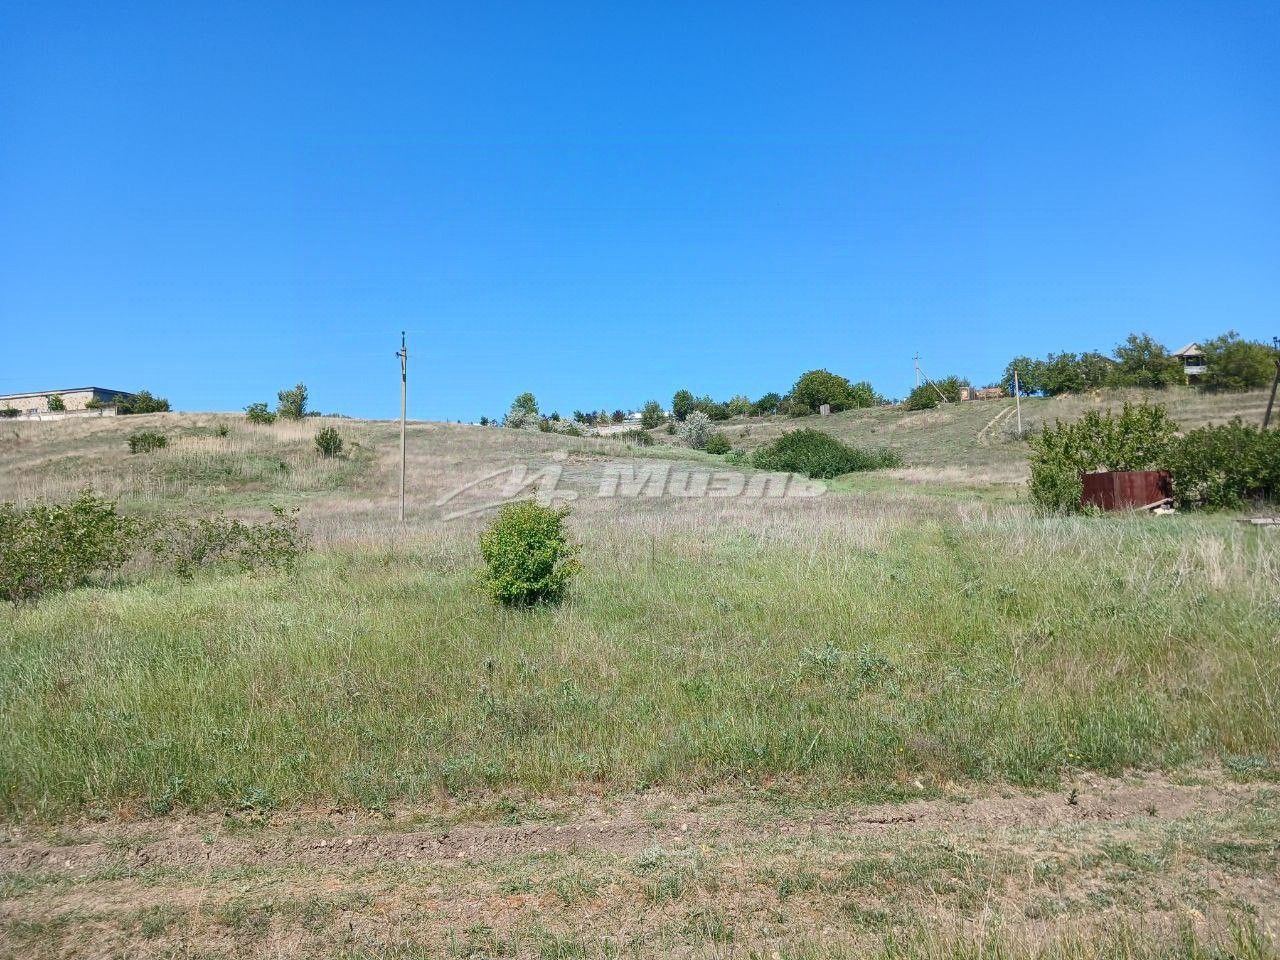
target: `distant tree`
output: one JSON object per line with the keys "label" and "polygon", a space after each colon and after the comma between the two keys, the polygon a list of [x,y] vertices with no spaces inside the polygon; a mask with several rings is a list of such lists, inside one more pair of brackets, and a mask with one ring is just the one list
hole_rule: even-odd
{"label": "distant tree", "polygon": [[66,411],[66,407],[63,397],[59,394],[55,394],[48,395],[47,402],[47,407],[49,411],[56,412]]}
{"label": "distant tree", "polygon": [[276,414],[270,411],[268,405],[264,402],[258,402],[249,405],[245,408],[246,414],[246,419],[250,422],[260,424],[270,424],[274,422],[276,418]]}
{"label": "distant tree", "polygon": [[677,431],[682,443],[689,447],[696,449],[703,449],[712,435],[711,419],[703,410],[694,410],[689,415],[680,425]]}
{"label": "distant tree", "polygon": [[490,422],[488,416],[481,416],[479,419],[479,425],[483,426],[487,426]]}
{"label": "distant tree", "polygon": [[573,414],[574,421],[586,425],[590,425],[594,422],[595,414],[589,411],[585,412],[580,410],[575,410]]}
{"label": "distant tree", "polygon": [[299,420],[306,416],[308,395],[306,386],[302,383],[297,383],[293,389],[278,391],[278,403],[276,413],[279,418],[286,419]]}
{"label": "distant tree", "polygon": [[1276,350],[1260,342],[1243,340],[1236,331],[1229,331],[1202,344],[1207,369],[1199,381],[1204,388],[1212,390],[1245,390],[1268,386],[1275,374]]}
{"label": "distant tree", "polygon": [[553,411],[550,415],[548,419],[553,422],[557,423],[560,422],[561,418],[560,414],[556,411]]}
{"label": "distant tree", "polygon": [[851,385],[852,408],[866,408],[878,405],[882,399],[875,391],[870,382],[866,381],[860,381]]}
{"label": "distant tree", "polygon": [[1115,366],[1115,362],[1110,358],[1100,353],[1091,351],[1080,355],[1078,363],[1079,374],[1084,390],[1095,390],[1106,386],[1112,377]]}
{"label": "distant tree", "polygon": [[1110,379],[1111,385],[1150,388],[1161,388],[1185,382],[1185,377],[1180,360],[1170,355],[1165,347],[1145,333],[1129,335],[1124,343],[1117,346],[1114,352],[1116,363]]}
{"label": "distant tree", "polygon": [[752,414],[757,416],[770,415],[777,413],[780,405],[782,402],[782,398],[777,392],[768,392],[753,404]]}
{"label": "distant tree", "polygon": [[730,416],[745,416],[750,414],[753,405],[751,400],[745,395],[736,395],[726,402],[725,407]]}
{"label": "distant tree", "polygon": [[650,400],[643,407],[641,413],[641,426],[645,429],[652,429],[657,427],[663,423],[666,418],[665,414],[660,404],[655,400]]}
{"label": "distant tree", "polygon": [[795,404],[814,413],[819,412],[822,405],[829,405],[833,412],[858,407],[869,407],[874,405],[877,399],[874,390],[869,383],[859,383],[856,388],[845,378],[824,369],[808,371],[798,379],[793,387],[790,395]]}
{"label": "distant tree", "polygon": [[1043,388],[1043,362],[1024,356],[1019,356],[1010,361],[1006,366],[1001,384],[1010,396],[1014,395],[1014,375],[1017,371],[1018,391],[1025,396],[1040,392]]}
{"label": "distant tree", "polygon": [[709,395],[704,395],[695,401],[694,410],[705,413],[712,421],[722,421],[729,419],[730,413],[727,405],[716,401]]}
{"label": "distant tree", "polygon": [[621,423],[625,422],[626,416],[625,412],[620,409],[615,409],[611,414],[610,418],[613,423]]}
{"label": "distant tree", "polygon": [[695,408],[695,398],[690,391],[681,389],[674,394],[672,402],[672,416],[675,421],[680,422],[684,421]]}
{"label": "distant tree", "polygon": [[971,386],[968,380],[952,375],[941,380],[923,383],[911,392],[904,403],[905,408],[909,410],[921,410],[933,408],[939,405],[944,399],[948,402],[959,402],[961,389]]}
{"label": "distant tree", "polygon": [[517,396],[513,401],[504,422],[505,426],[515,429],[521,429],[527,426],[535,426],[539,418],[539,413],[536,399],[531,392],[524,392]]}
{"label": "distant tree", "polygon": [[144,388],[130,397],[116,395],[111,402],[116,408],[118,414],[126,415],[137,414],[144,414],[170,411],[169,401],[165,398],[155,396]]}
{"label": "distant tree", "polygon": [[1067,393],[1081,393],[1085,387],[1079,357],[1073,353],[1065,352],[1060,354],[1049,354],[1042,365],[1041,384],[1043,392],[1051,396]]}

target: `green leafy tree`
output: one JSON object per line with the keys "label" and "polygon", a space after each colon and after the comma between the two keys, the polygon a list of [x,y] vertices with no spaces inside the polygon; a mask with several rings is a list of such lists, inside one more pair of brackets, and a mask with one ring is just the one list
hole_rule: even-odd
{"label": "green leafy tree", "polygon": [[616,424],[625,423],[626,415],[624,411],[620,409],[615,409],[610,416],[610,421]]}
{"label": "green leafy tree", "polygon": [[923,383],[911,391],[904,403],[905,410],[920,410],[931,409],[943,402],[958,402],[962,389],[970,386],[969,380],[953,375],[941,380]]}
{"label": "green leafy tree", "polygon": [[749,397],[742,395],[736,395],[724,404],[730,416],[744,416],[749,415],[752,409],[752,402]]}
{"label": "green leafy tree", "polygon": [[306,416],[308,395],[306,386],[302,383],[297,383],[293,389],[278,391],[278,403],[276,413],[279,418],[284,419],[299,420]]}
{"label": "green leafy tree", "polygon": [[249,405],[245,408],[246,414],[246,418],[249,422],[259,424],[273,424],[276,418],[276,414],[271,411],[265,402],[258,402]]}
{"label": "green leafy tree", "polygon": [[758,416],[772,415],[778,412],[783,399],[777,392],[768,392],[753,404],[752,414]]}
{"label": "green leafy tree", "polygon": [[1043,390],[1043,362],[1024,356],[1020,356],[1013,359],[1007,364],[1000,384],[1010,396],[1014,395],[1015,370],[1017,374],[1018,391],[1024,396],[1032,395]]}
{"label": "green leafy tree", "polygon": [[530,392],[524,392],[517,396],[513,401],[504,422],[505,426],[515,429],[536,426],[539,419],[539,410],[535,396]]}
{"label": "green leafy tree", "polygon": [[829,405],[832,411],[844,410],[856,405],[852,386],[847,379],[824,369],[810,370],[801,375],[793,386],[790,395],[794,405],[806,409],[811,413],[817,413],[824,404]]}
{"label": "green leafy tree", "polygon": [[1205,389],[1229,391],[1254,389],[1268,386],[1275,375],[1277,352],[1263,343],[1244,340],[1234,331],[1229,331],[1202,344],[1207,369],[1199,381]]}
{"label": "green leafy tree", "polygon": [[60,394],[50,394],[47,399],[47,407],[50,412],[61,412],[66,410],[65,402],[63,398]]}
{"label": "green leafy tree", "polygon": [[145,414],[170,411],[170,405],[167,399],[153,395],[150,391],[143,389],[131,397],[116,395],[111,402],[117,409],[117,413],[122,415]]}
{"label": "green leafy tree", "polygon": [[658,427],[665,421],[666,417],[661,405],[655,400],[650,400],[643,407],[641,413],[641,426],[645,429],[652,429]]}
{"label": "green leafy tree", "polygon": [[1124,343],[1116,347],[1114,352],[1116,363],[1110,379],[1111,385],[1158,389],[1186,382],[1181,361],[1169,354],[1165,347],[1145,333],[1129,335]]}
{"label": "green leafy tree", "polygon": [[672,418],[678,422],[684,421],[689,414],[695,409],[695,398],[689,390],[677,390],[673,396],[672,405]]}

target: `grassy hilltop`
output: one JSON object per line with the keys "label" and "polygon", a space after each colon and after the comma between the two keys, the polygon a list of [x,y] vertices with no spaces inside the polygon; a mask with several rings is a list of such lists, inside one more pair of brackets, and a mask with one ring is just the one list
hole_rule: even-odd
{"label": "grassy hilltop", "polygon": [[[259,513],[273,503],[297,508],[315,546],[294,574],[199,573],[193,582],[141,575],[0,610],[0,800],[12,837],[0,850],[8,956],[136,954],[270,956],[273,950],[346,957],[695,955],[880,956],[1157,956],[1227,942],[1237,956],[1268,956],[1280,891],[1276,878],[1280,761],[1280,537],[1225,515],[1037,517],[1021,496],[1026,444],[1006,432],[1012,402],[983,402],[918,413],[878,409],[803,420],[751,420],[717,425],[742,448],[801,425],[903,453],[905,468],[834,481],[821,497],[599,496],[618,471],[658,470],[687,492],[690,474],[726,468],[723,459],[672,447],[445,424],[411,424],[407,526],[395,523],[398,424],[336,419],[346,455],[322,459],[311,441],[319,422],[251,426],[235,415],[179,414],[0,425],[0,500],[65,496],[89,485],[135,512]],[[564,606],[524,611],[494,608],[477,583],[479,515],[445,518],[499,495],[507,467],[557,473],[585,569]],[[1170,392],[1173,416],[1188,426],[1260,409],[1259,396],[1203,397]],[[1098,398],[1025,401],[1025,423],[1077,415]],[[166,449],[130,456],[124,438],[142,428],[168,433]]]}

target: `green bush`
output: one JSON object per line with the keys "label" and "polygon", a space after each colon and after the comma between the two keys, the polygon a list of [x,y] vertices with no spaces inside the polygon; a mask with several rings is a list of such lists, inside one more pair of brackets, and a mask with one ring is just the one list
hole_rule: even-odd
{"label": "green bush", "polygon": [[646,431],[639,429],[631,429],[616,435],[617,438],[639,446],[652,446],[655,442],[653,437]]}
{"label": "green bush", "polygon": [[153,431],[141,431],[128,437],[127,442],[131,454],[146,453],[167,447],[167,437],[163,434]]}
{"label": "green bush", "polygon": [[64,399],[60,394],[51,394],[47,399],[47,407],[50,412],[61,412],[66,410]]}
{"label": "green bush", "polygon": [[753,465],[760,469],[798,473],[814,478],[830,478],[852,472],[902,466],[901,456],[891,450],[865,451],[842,443],[830,435],[818,430],[803,429],[785,433],[770,444],[757,450],[752,459]]}
{"label": "green bush", "polygon": [[922,410],[936,408],[944,399],[948,402],[959,402],[961,390],[970,385],[968,380],[952,375],[938,381],[925,382],[914,388],[903,403],[906,410]]}
{"label": "green bush", "polygon": [[48,591],[69,589],[89,582],[95,576],[116,570],[133,555],[142,531],[140,523],[117,512],[115,503],[86,492],[67,504],[36,504],[22,509],[9,501],[0,505],[0,596],[13,603],[33,601]]}
{"label": "green bush", "polygon": [[570,542],[563,523],[569,511],[540,505],[532,501],[520,501],[503,507],[491,525],[480,538],[481,553],[487,568],[484,578],[486,589],[495,601],[510,606],[524,606],[557,602],[562,599],[574,575],[578,572],[577,547]]}
{"label": "green bush", "polygon": [[1250,499],[1280,501],[1280,431],[1263,431],[1236,418],[1228,424],[1192,430],[1172,444],[1167,461],[1173,484],[1175,498],[1181,507],[1240,508]]}
{"label": "green bush", "polygon": [[19,410],[11,406],[0,408],[0,418],[15,418],[19,416]]}
{"label": "green bush", "polygon": [[165,398],[155,396],[147,390],[143,389],[132,397],[128,398],[116,394],[111,403],[117,408],[117,413],[122,415],[143,414],[170,411],[169,401]]}
{"label": "green bush", "polygon": [[793,416],[819,412],[822,405],[827,404],[833,412],[859,407],[869,407],[874,405],[878,399],[873,388],[866,382],[852,384],[846,378],[823,369],[808,371],[800,377],[794,385],[788,398],[791,402],[789,408]]}
{"label": "green bush", "polygon": [[297,383],[293,389],[278,391],[278,403],[276,414],[280,419],[301,419],[307,415],[308,390],[303,383]]}
{"label": "green bush", "polygon": [[731,444],[722,434],[716,433],[709,437],[704,447],[705,451],[712,454],[721,455],[727,454],[731,449]]}
{"label": "green bush", "polygon": [[307,538],[300,530],[296,512],[273,506],[271,519],[256,524],[218,515],[206,518],[169,517],[145,522],[142,527],[144,534],[141,543],[155,565],[188,580],[197,568],[230,562],[246,573],[262,569],[292,572],[307,546]]}
{"label": "green bush", "polygon": [[666,416],[660,404],[654,400],[650,400],[643,407],[641,413],[641,426],[646,430],[655,428],[665,422]]}
{"label": "green bush", "polygon": [[257,402],[246,407],[246,418],[250,423],[265,424],[271,424],[275,422],[276,418],[276,414],[270,411],[266,402]]}
{"label": "green bush", "polygon": [[317,432],[315,439],[316,446],[323,457],[334,457],[340,454],[344,445],[344,441],[336,429],[331,426],[326,426]]}
{"label": "green bush", "polygon": [[676,429],[681,441],[684,445],[694,449],[704,449],[712,434],[711,417],[702,410],[694,410],[682,421],[678,425]]}
{"label": "green bush", "polygon": [[196,568],[229,561],[245,571],[261,569],[292,570],[307,545],[295,515],[274,506],[272,519],[255,524],[219,516],[208,518],[164,517],[145,519],[120,515],[116,504],[87,491],[66,504],[37,504],[21,508],[12,503],[0,503],[0,597],[14,603],[33,602],[45,593],[92,584],[130,564],[190,577]]}
{"label": "green bush", "polygon": [[1124,403],[1121,413],[1091,411],[1076,422],[1057,422],[1031,438],[1031,466],[1030,495],[1037,504],[1049,510],[1072,512],[1079,509],[1082,489],[1081,474],[1099,470],[1129,471],[1167,468],[1177,428],[1162,405]]}

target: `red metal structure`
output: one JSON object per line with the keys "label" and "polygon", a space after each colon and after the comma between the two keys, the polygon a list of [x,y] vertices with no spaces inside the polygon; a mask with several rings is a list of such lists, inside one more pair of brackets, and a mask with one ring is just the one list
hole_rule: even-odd
{"label": "red metal structure", "polygon": [[1165,471],[1108,471],[1082,474],[1083,489],[1081,502],[1083,506],[1095,506],[1107,510],[1137,509],[1154,506],[1170,498],[1172,494],[1170,475]]}

